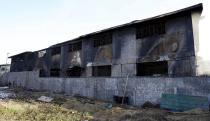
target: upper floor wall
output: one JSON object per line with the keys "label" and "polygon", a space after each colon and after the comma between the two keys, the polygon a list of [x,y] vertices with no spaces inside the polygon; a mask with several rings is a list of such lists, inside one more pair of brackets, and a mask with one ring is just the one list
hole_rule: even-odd
{"label": "upper floor wall", "polygon": [[[169,15],[171,16],[162,16],[140,22],[134,22],[129,25],[90,34],[86,36],[80,37],[77,39],[54,45],[44,50],[45,52],[46,56],[42,57],[39,57],[39,53],[43,51],[43,50],[34,52],[33,57],[33,64],[27,64],[33,66],[32,69],[38,69],[43,70],[43,73],[48,76],[67,76],[72,73],[77,72],[76,76],[92,76],[95,71],[93,70],[100,70],[106,66],[111,66],[111,75],[124,75],[121,73],[129,73],[132,75],[137,75],[137,68],[144,68],[140,66],[136,67],[138,63],[152,62],[156,62],[165,61],[166,69],[167,73],[172,75],[175,74],[191,75],[195,75],[196,66],[195,61],[194,30],[193,32],[191,11],[187,11]],[[27,59],[18,66],[25,68],[25,66],[31,58],[24,58]],[[15,62],[12,58],[12,63],[19,65],[20,62]],[[99,66],[101,68],[93,68]]]}

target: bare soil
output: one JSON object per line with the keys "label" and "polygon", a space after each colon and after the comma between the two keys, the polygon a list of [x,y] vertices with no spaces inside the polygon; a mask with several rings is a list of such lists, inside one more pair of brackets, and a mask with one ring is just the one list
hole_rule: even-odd
{"label": "bare soil", "polygon": [[[80,96],[70,97],[72,96],[66,96],[62,94],[53,94],[46,92],[40,92],[28,91],[21,89],[8,89],[16,94],[15,96],[9,99],[0,100],[0,120],[3,121],[210,121],[210,111],[204,111],[200,109],[196,109],[184,112],[172,112],[156,108],[149,108],[143,109],[139,107],[127,106],[118,105],[107,102],[85,98]],[[41,102],[37,100],[41,96],[49,96],[55,99],[49,103]]]}

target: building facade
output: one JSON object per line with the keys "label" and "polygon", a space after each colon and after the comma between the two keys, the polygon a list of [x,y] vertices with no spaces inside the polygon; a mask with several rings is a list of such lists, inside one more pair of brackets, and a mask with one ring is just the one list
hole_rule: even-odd
{"label": "building facade", "polygon": [[[171,77],[178,76],[200,76],[201,70],[198,74],[198,68],[201,63],[197,63],[197,48],[199,41],[198,34],[199,36],[199,30],[198,26],[203,7],[201,3],[193,6],[169,13],[147,19],[134,21],[133,22],[110,28],[96,32],[81,36],[72,40],[57,44],[41,50],[33,52],[25,52],[17,55],[11,56],[11,72],[31,71],[35,71],[39,70],[39,76],[42,77],[123,77],[130,76],[128,77],[145,76],[167,76]],[[210,73],[202,72],[202,75],[209,75]]]}
{"label": "building facade", "polygon": [[10,70],[10,64],[3,64],[1,65],[0,66],[0,77],[5,73],[9,72]]}

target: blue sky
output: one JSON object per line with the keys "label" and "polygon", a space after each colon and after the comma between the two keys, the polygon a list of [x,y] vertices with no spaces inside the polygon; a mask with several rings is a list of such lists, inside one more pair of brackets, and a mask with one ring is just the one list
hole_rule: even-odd
{"label": "blue sky", "polygon": [[68,40],[69,40],[78,36],[92,32],[132,21],[146,18],[169,12],[186,7],[202,2],[204,3],[204,11],[209,5],[209,0],[102,0],[35,0],[0,0],[0,43],[0,62],[1,64],[5,63],[7,53],[11,53],[8,55],[13,55],[21,52],[28,51],[32,51],[42,49],[54,44]]}

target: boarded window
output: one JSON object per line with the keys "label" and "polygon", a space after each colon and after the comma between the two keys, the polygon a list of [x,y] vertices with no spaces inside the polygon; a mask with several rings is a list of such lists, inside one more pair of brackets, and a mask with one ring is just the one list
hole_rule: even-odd
{"label": "boarded window", "polygon": [[59,77],[60,75],[60,69],[50,69],[50,76],[53,77]]}
{"label": "boarded window", "polygon": [[69,45],[69,52],[81,50],[82,48],[82,41],[79,42],[70,44]]}
{"label": "boarded window", "polygon": [[168,75],[168,65],[167,61],[162,61],[158,62],[152,62],[138,63],[137,66],[137,76],[157,76],[164,75]]}
{"label": "boarded window", "polygon": [[67,71],[66,72],[68,77],[80,77],[82,72],[82,68],[80,67],[76,67],[78,66],[71,68],[67,69]]}
{"label": "boarded window", "polygon": [[51,56],[56,55],[61,53],[61,47],[55,47],[53,48],[52,49],[51,55],[53,55]]}
{"label": "boarded window", "polygon": [[108,65],[104,66],[94,66],[93,69],[93,76],[99,77],[110,76],[111,76],[111,65]]}
{"label": "boarded window", "polygon": [[165,22],[159,22],[157,23],[147,23],[139,25],[136,29],[136,38],[139,39],[152,36],[154,35],[158,35],[165,34]]}
{"label": "boarded window", "polygon": [[95,35],[94,40],[94,47],[97,47],[105,45],[112,44],[112,34],[110,33],[102,33],[98,35]]}

